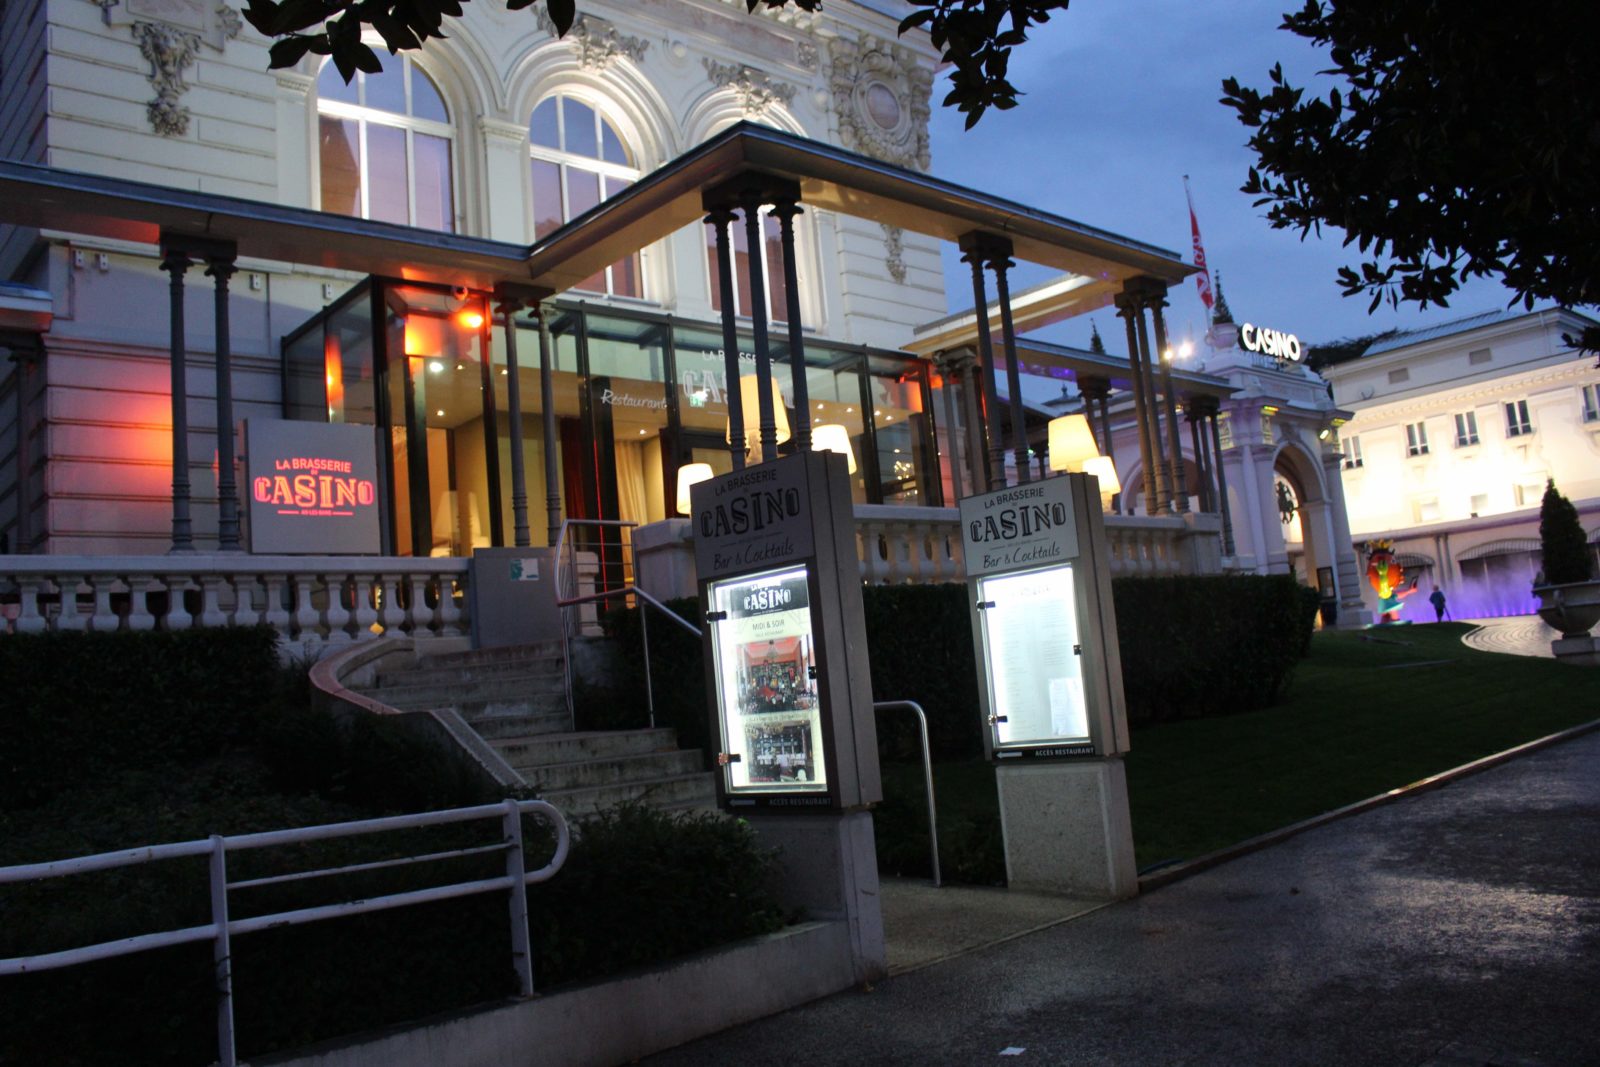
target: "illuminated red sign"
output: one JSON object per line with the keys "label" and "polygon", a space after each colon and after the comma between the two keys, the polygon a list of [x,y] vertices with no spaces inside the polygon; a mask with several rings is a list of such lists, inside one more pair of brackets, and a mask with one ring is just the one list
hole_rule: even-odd
{"label": "illuminated red sign", "polygon": [[275,474],[255,477],[252,481],[252,497],[259,504],[273,505],[279,515],[350,516],[356,507],[374,507],[377,498],[375,481],[352,475],[353,464],[349,461],[317,457],[290,457],[274,459]]}
{"label": "illuminated red sign", "polygon": [[369,554],[381,551],[381,524],[375,430],[372,426],[252,419],[246,426],[251,546],[254,552],[326,554]]}

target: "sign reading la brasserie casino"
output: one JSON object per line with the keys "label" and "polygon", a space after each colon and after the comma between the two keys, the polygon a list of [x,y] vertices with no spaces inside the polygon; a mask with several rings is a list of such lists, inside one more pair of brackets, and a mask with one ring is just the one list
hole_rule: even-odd
{"label": "sign reading la brasserie casino", "polygon": [[375,554],[382,551],[375,430],[370,426],[253,419],[246,422],[246,464],[251,552],[275,554]]}

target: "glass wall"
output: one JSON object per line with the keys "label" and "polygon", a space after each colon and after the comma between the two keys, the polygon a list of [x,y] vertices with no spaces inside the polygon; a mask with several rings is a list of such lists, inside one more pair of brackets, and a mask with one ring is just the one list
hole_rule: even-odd
{"label": "glass wall", "polygon": [[[398,554],[457,555],[514,541],[510,376],[503,322],[490,320],[486,294],[371,278],[283,341],[285,414],[291,418],[379,425],[386,431],[386,528]],[[555,433],[546,441],[539,327],[528,315],[515,316],[522,454],[531,544],[548,545],[546,453],[554,454],[559,517],[651,523],[676,515],[677,470],[690,462],[708,462],[716,473],[731,470],[727,420],[731,402],[745,411],[748,462],[761,459],[752,342],[741,335],[741,381],[729,384],[720,331],[706,324],[682,325],[662,316],[557,304],[550,317],[551,388]],[[809,341],[805,352],[811,426],[841,426],[851,455],[853,496],[858,503],[941,504],[927,365],[909,356]],[[780,405],[778,455],[792,452],[797,421],[786,341],[772,338],[774,394]]]}

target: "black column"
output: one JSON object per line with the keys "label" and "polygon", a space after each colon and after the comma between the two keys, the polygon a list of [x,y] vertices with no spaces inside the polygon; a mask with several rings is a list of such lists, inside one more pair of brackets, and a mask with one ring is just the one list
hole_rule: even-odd
{"label": "black column", "polygon": [[220,552],[241,551],[239,505],[235,472],[234,423],[231,384],[231,334],[229,314],[229,282],[236,269],[235,256],[231,253],[210,257],[206,273],[214,279],[215,319],[215,353],[219,515],[218,544]]}
{"label": "black column", "polygon": [[1147,399],[1144,377],[1140,365],[1136,318],[1142,323],[1142,310],[1134,295],[1125,290],[1113,299],[1120,318],[1124,318],[1134,396],[1134,404],[1140,450],[1146,514],[1153,514],[1155,510],[1156,483],[1148,420],[1146,411]]}
{"label": "black column", "polygon": [[1200,512],[1207,513],[1214,511],[1214,504],[1212,500],[1211,465],[1206,444],[1202,437],[1201,428],[1202,417],[1195,402],[1192,398],[1184,407],[1185,418],[1189,425],[1191,434],[1191,444],[1200,478],[1197,488]]}
{"label": "black column", "polygon": [[750,312],[756,363],[759,439],[764,463],[777,457],[777,439],[768,331],[768,312],[765,279],[761,261],[762,231],[759,213],[762,202],[761,194],[747,189],[740,199],[749,252],[747,259],[749,286],[752,295]]}
{"label": "black column", "polygon": [[556,461],[559,433],[557,427],[553,390],[554,369],[549,325],[550,309],[548,304],[538,303],[532,307],[538,318],[541,380],[542,422],[545,441],[543,450],[546,491],[547,532],[549,548],[554,549],[559,541],[561,529],[561,506],[559,474]]}
{"label": "black column", "polygon": [[1210,413],[1211,433],[1215,460],[1217,485],[1223,525],[1223,554],[1231,557],[1235,551],[1225,476],[1225,464],[1220,443],[1219,414],[1214,408]]}
{"label": "black column", "polygon": [[170,274],[169,297],[172,439],[172,553],[194,552],[190,507],[191,499],[188,445],[186,363],[186,337],[184,313],[184,276],[192,261],[185,251],[164,245],[161,269]]}
{"label": "black column", "polygon": [[1149,332],[1141,306],[1135,325],[1140,357],[1138,363],[1142,375],[1146,400],[1145,413],[1149,421],[1151,463],[1156,490],[1153,506],[1147,506],[1147,513],[1166,512],[1170,503],[1170,484],[1165,475],[1165,461],[1159,410],[1160,406],[1156,391]]}
{"label": "black column", "polygon": [[987,444],[986,461],[984,467],[984,490],[1005,485],[1004,464],[1004,450],[1002,442],[992,340],[988,326],[986,285],[983,273],[985,256],[981,233],[973,232],[961,237],[962,261],[970,264],[973,282],[975,325],[981,365],[982,399],[982,422]]}
{"label": "black column", "polygon": [[513,544],[517,547],[527,547],[532,543],[528,520],[519,372],[516,331],[514,316],[523,306],[522,299],[500,295],[498,304],[506,346],[508,411],[511,464],[513,524]]}
{"label": "black column", "polygon": [[725,380],[724,394],[728,410],[729,446],[733,469],[738,470],[744,468],[747,443],[741,400],[735,296],[728,228],[736,216],[725,205],[710,211],[705,221],[713,226],[715,231],[724,350]]}
{"label": "black column", "polygon": [[789,350],[792,378],[792,395],[796,424],[793,429],[798,451],[811,450],[811,422],[797,266],[793,222],[802,211],[795,200],[785,198],[777,201],[772,213],[779,220],[785,287]]}
{"label": "black column", "polygon": [[1007,362],[1007,375],[1014,461],[1021,483],[1025,484],[1032,480],[1028,459],[1029,452],[1020,379],[1020,368],[1016,349],[1013,317],[1009,299],[1007,272],[1014,265],[1009,258],[1011,247],[1010,242],[995,241],[992,246],[990,262],[995,274],[998,302],[1001,315],[1002,339]]}
{"label": "black column", "polygon": [[1171,351],[1168,341],[1162,310],[1166,305],[1164,284],[1152,279],[1145,297],[1150,308],[1162,378],[1162,388],[1165,401],[1170,461],[1167,467],[1167,478],[1173,509],[1179,513],[1186,513],[1189,509],[1185,474],[1182,455],[1180,434],[1177,425],[1176,404],[1171,375]]}

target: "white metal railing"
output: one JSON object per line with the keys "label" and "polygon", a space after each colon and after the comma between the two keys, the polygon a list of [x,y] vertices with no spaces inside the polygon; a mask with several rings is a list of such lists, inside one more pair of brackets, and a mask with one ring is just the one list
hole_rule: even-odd
{"label": "white metal railing", "polygon": [[[956,508],[904,507],[885,505],[855,505],[856,539],[862,579],[869,584],[896,584],[964,581],[966,576],[958,514]],[[1180,516],[1104,516],[1112,576],[1146,576],[1183,574],[1190,565],[1180,546],[1185,538],[1196,535]]]}
{"label": "white metal railing", "polygon": [[[701,630],[635,584],[636,573],[631,534],[638,524],[632,521],[567,519],[562,524],[555,551],[557,602],[562,615],[564,685],[569,718],[576,730],[571,640],[580,630],[587,633],[594,620],[592,608],[603,601],[616,600],[639,607],[643,664],[649,727],[656,726],[648,635],[649,607],[656,609],[677,625],[699,638]],[[594,538],[587,551],[578,553],[573,530],[588,530]],[[573,619],[576,612],[590,611],[587,619]],[[622,583],[606,589],[612,580]]]}
{"label": "white metal railing", "polygon": [[322,648],[388,636],[457,636],[470,632],[463,606],[470,560],[457,558],[268,556],[228,553],[123,557],[31,555],[0,556],[0,635],[51,631],[172,630],[214,626],[268,624],[278,632],[281,644],[314,653]]}
{"label": "white metal railing", "polygon": [[[559,811],[545,801],[508,799],[503,803],[392,817],[165,844],[44,863],[0,868],[0,885],[35,881],[183,857],[208,856],[211,922],[198,926],[148,934],[32,956],[0,959],[0,977],[62,968],[158,948],[206,940],[213,942],[219,1056],[222,1067],[237,1067],[233,1015],[231,936],[494,891],[507,891],[514,961],[522,997],[533,995],[531,939],[528,931],[526,886],[548,880],[565,864],[570,842],[568,825]],[[230,882],[227,875],[227,853],[232,852],[464,822],[500,818],[502,839],[496,843],[374,862]],[[505,875],[241,919],[229,918],[229,892],[261,886],[499,852],[505,855]],[[535,813],[550,822],[556,834],[555,852],[543,868],[525,870],[521,816]]]}

